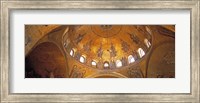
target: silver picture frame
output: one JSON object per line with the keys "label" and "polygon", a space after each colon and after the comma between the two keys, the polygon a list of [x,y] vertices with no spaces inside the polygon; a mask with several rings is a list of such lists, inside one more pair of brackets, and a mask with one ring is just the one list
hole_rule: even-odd
{"label": "silver picture frame", "polygon": [[[200,24],[200,1],[198,0],[143,0],[139,1],[131,0],[77,0],[74,1],[70,0],[48,0],[44,1],[34,0],[1,0],[1,11],[0,15],[1,23],[1,41],[0,45],[1,49],[1,57],[0,55],[1,60],[0,77],[0,100],[2,103],[19,102],[25,102],[23,103],[34,102],[38,103],[41,102],[45,102],[49,103],[54,102],[104,102],[102,103],[109,102],[120,102],[118,103],[127,102],[192,102],[196,103],[200,102],[200,78],[199,80],[200,73],[199,68],[200,70],[200,44],[199,40],[200,32],[199,34]],[[190,49],[191,63],[190,70],[191,68],[190,87],[190,93],[129,93],[104,93],[97,94],[99,93],[71,93],[61,94],[41,93],[43,94],[35,93],[10,93],[10,80],[9,76],[11,71],[10,70],[10,45],[10,37],[13,35],[10,35],[10,12],[17,9],[24,10],[51,10],[49,9],[57,10],[62,10],[81,9],[85,10],[90,9],[98,10],[104,9],[104,10],[108,9],[119,10],[123,9],[128,10],[190,10],[190,16],[191,14],[190,23]]]}

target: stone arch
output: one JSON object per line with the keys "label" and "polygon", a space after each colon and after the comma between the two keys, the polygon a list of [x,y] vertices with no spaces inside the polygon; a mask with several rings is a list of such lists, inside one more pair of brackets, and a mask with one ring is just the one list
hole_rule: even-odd
{"label": "stone arch", "polygon": [[28,78],[51,78],[49,77],[55,78],[53,77],[57,78],[68,77],[67,69],[67,65],[65,57],[57,45],[51,42],[43,42],[35,47],[29,54],[29,55],[26,56],[25,61],[25,77]]}
{"label": "stone arch", "polygon": [[111,73],[98,73],[91,75],[85,78],[127,78],[127,77],[119,73],[113,72]]}
{"label": "stone arch", "polygon": [[174,78],[175,76],[175,45],[174,41],[167,41],[160,43],[161,44],[155,46],[152,53],[151,53],[149,58],[148,59],[147,65],[147,69],[146,73],[147,71],[146,77],[149,78]]}

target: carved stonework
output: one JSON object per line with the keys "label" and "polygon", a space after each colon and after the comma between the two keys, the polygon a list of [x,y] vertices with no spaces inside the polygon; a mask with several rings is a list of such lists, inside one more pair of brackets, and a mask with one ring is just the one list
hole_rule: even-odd
{"label": "carved stonework", "polygon": [[139,66],[137,67],[133,67],[128,69],[128,74],[130,78],[143,78],[143,76]]}
{"label": "carved stonework", "polygon": [[130,45],[128,45],[128,43],[122,40],[121,41],[122,50],[125,52],[128,52],[130,47]]}
{"label": "carved stonework", "polygon": [[175,64],[175,51],[169,51],[163,56],[162,63],[171,64]]}
{"label": "carved stonework", "polygon": [[86,72],[86,70],[83,70],[79,67],[78,69],[77,65],[74,65],[71,72],[70,77],[71,78],[83,78]]}

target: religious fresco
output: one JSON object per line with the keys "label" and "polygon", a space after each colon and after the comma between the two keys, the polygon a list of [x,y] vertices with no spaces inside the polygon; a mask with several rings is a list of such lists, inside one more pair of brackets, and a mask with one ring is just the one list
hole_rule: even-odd
{"label": "religious fresco", "polygon": [[25,25],[25,78],[175,78],[175,25]]}

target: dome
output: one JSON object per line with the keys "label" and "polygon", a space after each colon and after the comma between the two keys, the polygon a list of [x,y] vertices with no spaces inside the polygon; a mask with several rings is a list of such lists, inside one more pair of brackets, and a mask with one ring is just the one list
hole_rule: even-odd
{"label": "dome", "polygon": [[175,25],[115,25],[110,25],[25,25],[25,39],[26,37],[25,46],[25,77],[28,78],[175,78]]}
{"label": "dome", "polygon": [[138,25],[140,26],[128,25],[83,25],[81,26],[77,25],[75,26],[71,26],[66,30],[70,30],[63,36],[62,42],[63,46],[65,49],[66,54],[70,56],[78,62],[79,62],[97,69],[115,69],[115,68],[119,69],[124,66],[130,65],[136,63],[145,57],[145,55],[149,53],[151,51],[152,39],[152,33],[149,28],[148,26]]}

